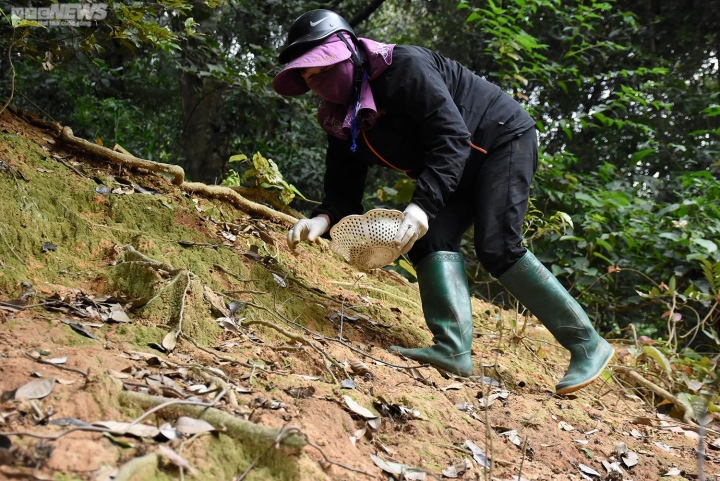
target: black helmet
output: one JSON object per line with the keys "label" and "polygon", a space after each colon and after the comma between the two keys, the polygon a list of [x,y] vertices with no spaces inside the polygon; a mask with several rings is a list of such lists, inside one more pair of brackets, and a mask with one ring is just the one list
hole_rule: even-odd
{"label": "black helmet", "polygon": [[284,64],[292,60],[321,41],[334,33],[342,31],[349,33],[353,40],[357,43],[357,38],[352,28],[346,20],[336,13],[330,10],[322,9],[317,9],[306,12],[296,19],[290,27],[287,40],[279,55],[279,63]]}

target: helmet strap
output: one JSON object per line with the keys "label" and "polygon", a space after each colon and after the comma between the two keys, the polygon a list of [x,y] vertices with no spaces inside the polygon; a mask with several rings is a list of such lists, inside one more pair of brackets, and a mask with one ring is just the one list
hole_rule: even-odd
{"label": "helmet strap", "polygon": [[337,35],[345,44],[351,53],[351,58],[354,65],[353,94],[353,98],[357,99],[360,93],[365,71],[364,66],[364,59],[360,48],[354,49],[341,33],[343,32],[338,32]]}

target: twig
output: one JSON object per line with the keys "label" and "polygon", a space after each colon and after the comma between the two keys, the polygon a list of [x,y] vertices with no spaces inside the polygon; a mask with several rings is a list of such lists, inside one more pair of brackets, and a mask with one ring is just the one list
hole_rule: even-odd
{"label": "twig", "polygon": [[260,279],[243,279],[226,268],[218,264],[215,264],[212,266],[218,269],[222,272],[228,275],[241,282],[255,282],[259,280]]}
{"label": "twig", "polygon": [[186,275],[186,285],[184,289],[183,294],[181,298],[181,303],[179,312],[178,317],[178,325],[175,332],[175,336],[178,337],[182,332],[182,326],[184,315],[185,305],[185,301],[189,289],[191,284],[190,271],[185,271]]}
{"label": "twig", "polygon": [[249,294],[267,294],[267,292],[266,291],[246,290],[240,289],[238,290],[228,290],[221,292],[224,294],[238,294],[242,293]]}
{"label": "twig", "polygon": [[110,432],[111,430],[107,428],[94,426],[78,426],[59,433],[55,435],[45,435],[28,432],[20,432],[16,431],[6,432],[0,432],[0,435],[7,436],[17,436],[21,437],[25,436],[39,439],[50,440],[56,440],[73,432],[79,431],[100,432]]}
{"label": "twig", "polygon": [[4,112],[7,107],[11,102],[14,95],[15,87],[15,80],[16,72],[12,60],[12,49],[15,43],[15,30],[13,30],[12,40],[9,45],[8,50],[8,59],[11,70],[11,85],[10,94],[7,100],[3,106],[0,110],[0,115]]}
{"label": "twig", "polygon": [[319,446],[315,444],[308,441],[308,446],[312,447],[320,452],[323,457],[324,461],[328,464],[337,466],[350,471],[358,473],[375,478],[375,475],[373,474],[357,468],[354,468],[338,462],[330,460]]}
{"label": "twig", "polygon": [[[274,329],[293,340],[301,344],[308,346],[318,352],[323,358],[342,370],[345,368],[338,361],[333,359],[323,351],[305,338],[291,333],[280,327],[266,321],[260,320],[251,320],[243,322],[243,325],[248,325],[259,324]],[[325,367],[337,385],[338,381],[334,374],[327,365],[324,363]]]}
{"label": "twig", "polygon": [[522,447],[522,452],[520,465],[518,474],[517,479],[520,480],[522,479],[522,471],[526,453],[526,449],[528,440],[528,436],[526,434]]}
{"label": "twig", "polygon": [[[342,300],[340,316],[340,326],[338,339],[343,340],[344,315],[345,302],[346,300],[345,296],[343,296]],[[365,276],[361,274],[353,284],[353,289],[357,283]]]}
{"label": "twig", "polygon": [[[287,318],[275,310],[272,310],[257,304],[249,302],[245,305],[259,309],[264,310],[273,314],[281,320],[302,330],[315,337],[324,341],[336,342],[357,353],[372,360],[396,369],[407,370],[429,367],[427,364],[408,366],[402,366],[390,363],[372,356],[348,344],[344,341],[339,339],[326,336],[311,330]],[[277,327],[271,324],[270,326],[277,329]]]}
{"label": "twig", "polygon": [[66,167],[74,172],[79,176],[83,178],[88,178],[88,176],[84,173],[79,170],[65,159],[61,157],[55,157],[56,160]]}
{"label": "twig", "polygon": [[324,360],[323,364],[326,369],[330,375],[334,383],[338,385],[338,379],[334,374],[325,361],[329,361],[329,362],[337,367],[344,372],[344,367],[338,362],[329,356],[322,350],[316,346],[312,344],[309,346],[319,353]]}
{"label": "twig", "polygon": [[142,231],[134,229],[128,229],[101,224],[96,223],[91,221],[87,219],[77,212],[70,209],[63,203],[59,200],[55,200],[59,205],[64,208],[66,213],[71,215],[93,227],[119,232],[127,233],[131,233],[135,234],[142,233]]}
{"label": "twig", "polygon": [[309,346],[311,345],[310,341],[299,335],[294,334],[278,326],[267,321],[259,320],[247,320],[240,323],[245,326],[254,325],[261,325],[273,329],[294,341],[300,344]]}
{"label": "twig", "polygon": [[635,348],[639,351],[640,351],[640,347],[638,338],[636,328],[634,324],[630,323],[628,327],[632,331],[634,343],[635,343]]}
{"label": "twig", "polygon": [[[234,408],[239,408],[239,404],[238,404],[234,389],[224,380],[217,376],[209,374],[203,370],[197,369],[196,371],[204,380],[212,382],[211,383],[210,387],[218,386],[222,390],[221,395],[224,393],[228,398],[230,405]],[[221,396],[220,395],[215,402],[219,401]]]}
{"label": "twig", "polygon": [[[484,410],[484,417],[486,446],[489,447],[488,452],[490,462],[489,468],[484,471],[487,480],[492,479],[494,470],[495,458],[493,438],[493,433],[489,417],[489,406],[486,406]],[[489,397],[490,389],[490,384],[485,384],[485,391],[483,395],[486,400]],[[484,367],[481,363],[481,376],[485,377]],[[500,351],[500,349],[496,349],[496,353]],[[496,360],[496,366],[497,364],[497,358]]]}
{"label": "twig", "polygon": [[692,421],[693,410],[691,405],[666,390],[646,379],[635,371],[625,366],[616,366],[615,368],[618,372],[626,374],[639,384],[654,393],[671,402],[680,413],[682,416],[682,420],[689,425],[697,427],[697,424]]}
{"label": "twig", "polygon": [[86,377],[89,375],[86,372],[81,370],[60,365],[40,358],[35,358],[25,352],[26,356],[34,360],[39,363],[56,367],[56,368],[67,371],[76,373]]}
{"label": "twig", "polygon": [[[284,372],[278,371],[270,371],[257,366],[256,365],[240,361],[234,358],[211,350],[198,344],[197,342],[192,339],[188,338],[183,338],[190,342],[196,347],[201,350],[216,357],[221,360],[253,369],[257,369],[268,374],[271,374],[287,376],[289,374]],[[195,364],[189,367],[197,367]]]}
{"label": "twig", "polygon": [[59,300],[49,300],[51,301],[46,301],[33,304],[29,304],[21,306],[6,302],[0,301],[0,305],[3,306],[17,309],[21,311],[27,309],[37,307],[54,306],[63,302]]}

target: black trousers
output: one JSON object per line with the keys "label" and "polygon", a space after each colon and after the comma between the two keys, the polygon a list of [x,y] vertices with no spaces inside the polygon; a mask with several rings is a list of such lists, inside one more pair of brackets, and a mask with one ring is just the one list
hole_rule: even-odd
{"label": "black trousers", "polygon": [[487,156],[476,153],[469,159],[458,188],[435,218],[429,221],[429,228],[425,236],[418,240],[408,254],[414,266],[429,254],[439,251],[459,251],[463,234],[474,225],[474,248],[479,261],[490,274],[497,278],[513,265],[525,254],[526,250],[522,245],[522,230],[528,202],[530,185],[537,167],[538,159],[537,135],[534,128],[493,149]]}

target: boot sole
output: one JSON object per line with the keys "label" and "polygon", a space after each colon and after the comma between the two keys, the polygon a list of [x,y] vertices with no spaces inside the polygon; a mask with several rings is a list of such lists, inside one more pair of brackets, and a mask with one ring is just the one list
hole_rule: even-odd
{"label": "boot sole", "polygon": [[611,350],[607,358],[602,365],[595,376],[582,383],[566,387],[556,391],[556,394],[559,395],[569,394],[579,390],[585,387],[597,379],[602,373],[614,356],[615,355],[615,351],[611,346]]}

